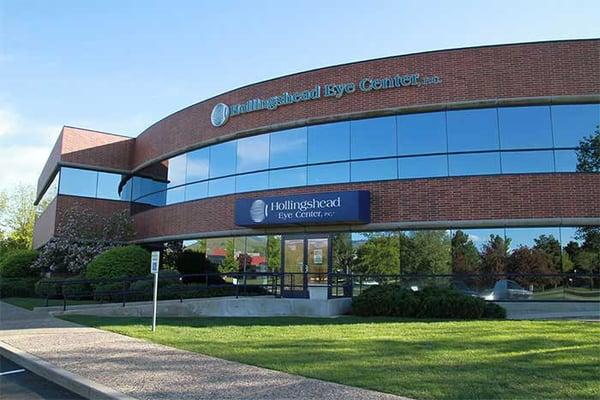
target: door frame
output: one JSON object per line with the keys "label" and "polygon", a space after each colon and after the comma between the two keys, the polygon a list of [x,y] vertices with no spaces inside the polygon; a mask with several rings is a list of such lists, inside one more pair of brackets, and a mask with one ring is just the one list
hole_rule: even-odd
{"label": "door frame", "polygon": [[[283,298],[309,298],[308,283],[308,277],[309,271],[307,270],[308,266],[308,239],[327,239],[328,244],[326,257],[328,261],[327,270],[327,282],[328,298],[331,297],[330,275],[332,270],[333,252],[332,245],[332,234],[328,233],[297,233],[293,234],[282,234],[281,247],[281,263],[280,268],[282,275],[280,291]],[[296,240],[301,238],[303,241],[303,263],[302,286],[302,290],[285,290],[285,240]]]}

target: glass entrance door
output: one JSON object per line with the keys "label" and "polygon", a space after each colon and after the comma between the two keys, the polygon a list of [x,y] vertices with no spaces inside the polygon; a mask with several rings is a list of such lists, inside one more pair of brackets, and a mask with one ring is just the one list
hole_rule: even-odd
{"label": "glass entrance door", "polygon": [[292,297],[309,298],[309,286],[327,286],[328,273],[330,268],[330,246],[329,237],[320,235],[291,235],[289,236],[284,236],[282,242],[282,270],[284,275],[282,282],[282,293],[283,297]]}

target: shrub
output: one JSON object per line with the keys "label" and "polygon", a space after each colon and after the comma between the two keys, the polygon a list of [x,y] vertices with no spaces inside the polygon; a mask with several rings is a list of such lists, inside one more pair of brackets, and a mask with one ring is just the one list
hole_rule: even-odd
{"label": "shrub", "polygon": [[488,303],[480,298],[466,295],[451,289],[441,288],[426,288],[417,292],[393,285],[381,285],[368,288],[353,300],[353,313],[362,316],[390,316],[412,318],[476,319],[483,318],[505,318],[505,310],[496,304]]}
{"label": "shrub", "polygon": [[[208,278],[209,284],[222,284],[226,282],[219,276],[214,274],[218,273],[218,269],[217,266],[208,260],[204,252],[200,252],[187,250],[178,254],[175,260],[175,267],[182,275],[197,274],[210,274]],[[189,283],[193,282],[202,283],[206,283],[206,277],[200,275],[198,276],[190,276],[184,278],[184,283]]]}
{"label": "shrub", "polygon": [[37,251],[31,250],[13,250],[2,258],[0,265],[0,277],[5,278],[15,278],[34,277],[38,274],[31,266],[38,256]]}
{"label": "shrub", "polygon": [[79,300],[84,299],[88,299],[92,297],[93,290],[90,284],[85,282],[79,282],[87,279],[82,275],[78,275],[66,279],[64,284],[62,285],[62,289],[66,298],[74,299]]}
{"label": "shrub", "polygon": [[15,297],[33,297],[35,293],[34,287],[36,282],[37,278],[8,278],[0,277],[0,298]]}
{"label": "shrub", "polygon": [[113,248],[102,253],[94,258],[87,266],[85,273],[86,279],[100,279],[115,278],[146,275],[150,267],[150,253],[141,247],[133,245],[123,247]]}
{"label": "shrub", "polygon": [[62,285],[58,283],[66,279],[62,277],[60,278],[43,278],[35,283],[35,293],[38,297],[47,298],[58,298],[63,296],[61,290]]}
{"label": "shrub", "polygon": [[122,301],[124,290],[127,290],[126,284],[119,282],[112,282],[106,283],[98,284],[94,286],[93,295],[93,299],[96,301]]}

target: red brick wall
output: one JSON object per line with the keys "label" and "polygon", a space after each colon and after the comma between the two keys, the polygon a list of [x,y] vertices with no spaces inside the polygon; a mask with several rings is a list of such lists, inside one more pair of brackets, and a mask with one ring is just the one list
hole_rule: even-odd
{"label": "red brick wall", "polygon": [[135,139],[105,133],[70,127],[63,127],[63,141],[60,161],[112,169],[124,170],[128,171],[130,168],[130,159],[135,141]]}
{"label": "red brick wall", "polygon": [[70,209],[85,209],[92,210],[96,215],[103,216],[109,216],[121,211],[129,210],[129,204],[125,202],[110,200],[97,199],[63,195],[57,196],[56,219],[56,228],[54,234],[59,236],[61,224],[63,224],[64,212]]}
{"label": "red brick wall", "polygon": [[[316,70],[275,79],[238,89],[196,104],[173,114],[151,126],[137,138],[132,165],[136,167],[150,160],[220,136],[247,131],[266,129],[271,125],[300,123],[310,118],[326,119],[347,114],[390,109],[400,107],[481,100],[569,95],[591,95],[600,93],[600,40],[588,40],[495,46],[432,52],[362,62]],[[312,88],[317,84],[356,82],[365,77],[383,77],[415,72],[425,75],[439,75],[444,83],[426,87],[411,87],[384,90],[377,92],[347,94],[339,100],[328,98],[280,107],[275,111],[260,111],[232,117],[224,127],[216,128],[210,124],[210,114],[215,103],[235,104],[255,98],[265,98],[284,93]]]}
{"label": "red brick wall", "polygon": [[371,209],[372,223],[410,222],[421,221],[449,221],[464,220],[553,218],[566,217],[600,217],[600,174],[532,174],[528,175],[513,175],[404,180],[319,186],[224,196],[153,209],[133,216],[139,239],[171,235],[243,229],[234,225],[234,200],[239,197],[257,198],[263,196],[363,189],[371,191]]}

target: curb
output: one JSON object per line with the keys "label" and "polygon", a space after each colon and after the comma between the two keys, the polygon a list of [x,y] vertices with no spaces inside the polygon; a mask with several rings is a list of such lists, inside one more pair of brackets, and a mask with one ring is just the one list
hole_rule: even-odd
{"label": "curb", "polygon": [[18,364],[29,371],[65,388],[81,396],[91,400],[137,400],[136,398],[129,396],[111,388],[75,374],[59,367],[19,349],[0,341],[0,354],[10,360]]}

